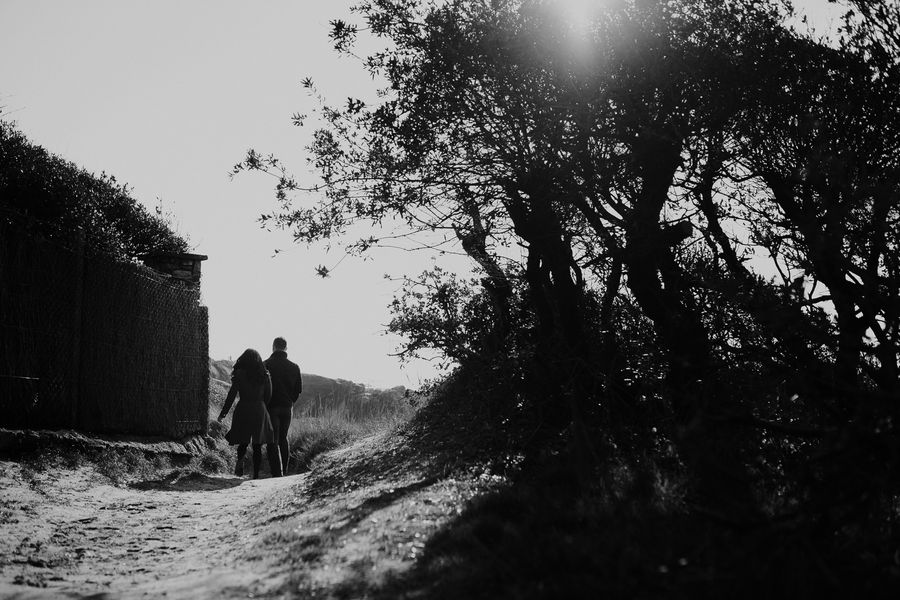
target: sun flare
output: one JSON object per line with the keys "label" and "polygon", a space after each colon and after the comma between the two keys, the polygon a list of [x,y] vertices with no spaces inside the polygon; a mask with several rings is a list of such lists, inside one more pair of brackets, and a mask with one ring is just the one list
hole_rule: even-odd
{"label": "sun flare", "polygon": [[556,17],[566,30],[564,45],[576,56],[586,60],[590,55],[592,33],[600,15],[608,6],[610,0],[549,0],[548,5],[554,9]]}
{"label": "sun flare", "polygon": [[565,17],[567,21],[571,22],[574,26],[586,25],[595,14],[598,8],[605,0],[553,0],[553,3],[558,6],[561,16]]}

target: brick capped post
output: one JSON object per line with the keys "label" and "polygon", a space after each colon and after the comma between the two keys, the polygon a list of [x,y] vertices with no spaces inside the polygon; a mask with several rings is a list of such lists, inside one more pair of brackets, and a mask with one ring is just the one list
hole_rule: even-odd
{"label": "brick capped post", "polygon": [[205,255],[182,253],[153,253],[140,256],[144,264],[174,280],[181,281],[193,285],[199,286],[201,275],[201,263],[209,257]]}

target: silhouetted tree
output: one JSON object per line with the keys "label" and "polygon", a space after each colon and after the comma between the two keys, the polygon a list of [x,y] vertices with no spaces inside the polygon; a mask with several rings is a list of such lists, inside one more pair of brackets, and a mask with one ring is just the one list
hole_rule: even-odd
{"label": "silhouetted tree", "polygon": [[[694,476],[696,499],[730,518],[757,518],[750,465],[776,445],[796,464],[812,464],[810,445],[794,442],[859,423],[894,433],[898,330],[897,73],[896,12],[888,2],[868,5],[848,16],[843,37],[832,44],[787,27],[788,9],[779,2],[603,2],[580,24],[561,17],[554,1],[457,1],[435,5],[406,0],[364,1],[355,11],[387,48],[364,59],[367,69],[387,83],[375,106],[351,98],[343,108],[323,107],[324,127],[316,131],[311,151],[324,196],[310,208],[295,208],[288,193],[301,189],[277,159],[252,152],[237,169],[265,169],[277,175],[285,210],[269,217],[307,243],[345,233],[354,223],[400,222],[406,234],[435,233],[470,256],[480,271],[482,292],[466,291],[456,282],[433,280],[433,291],[398,300],[394,329],[410,335],[410,352],[433,344],[454,360],[470,364],[530,342],[527,367],[544,402],[556,407],[553,431],[569,426],[576,447],[592,445],[585,425],[631,418],[651,388],[665,398],[680,456]],[[333,23],[332,37],[339,52],[350,53],[359,27],[341,21]],[[649,386],[658,358],[666,364],[663,386]],[[785,477],[787,459],[765,461],[766,468]],[[366,237],[352,247],[361,251],[382,241]],[[768,259],[769,273],[753,265]]]}

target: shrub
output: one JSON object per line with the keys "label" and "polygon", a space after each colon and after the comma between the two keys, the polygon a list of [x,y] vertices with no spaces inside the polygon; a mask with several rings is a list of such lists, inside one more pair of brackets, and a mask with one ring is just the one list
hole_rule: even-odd
{"label": "shrub", "polygon": [[228,427],[223,423],[216,420],[210,420],[208,424],[208,435],[213,438],[220,439],[224,438],[225,433],[228,431]]}
{"label": "shrub", "polygon": [[51,154],[41,147],[32,143],[10,123],[0,121],[0,208],[8,208],[27,216],[29,220],[25,225],[36,232],[49,237],[65,236],[76,230],[83,230],[85,237],[85,246],[88,251],[107,255],[119,260],[133,261],[143,254],[154,252],[186,252],[188,243],[173,231],[161,213],[151,214],[130,195],[127,185],[119,183],[114,176],[90,174],[72,163]]}
{"label": "shrub", "polygon": [[200,470],[206,473],[218,473],[228,471],[228,464],[222,452],[217,452],[211,450],[203,454],[198,461],[198,463]]}

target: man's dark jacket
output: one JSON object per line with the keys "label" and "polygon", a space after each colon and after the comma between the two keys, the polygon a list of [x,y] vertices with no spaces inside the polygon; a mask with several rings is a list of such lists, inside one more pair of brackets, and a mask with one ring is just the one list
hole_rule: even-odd
{"label": "man's dark jacket", "polygon": [[302,380],[299,366],[288,359],[285,351],[277,350],[264,362],[270,374],[272,382],[272,394],[269,406],[274,408],[281,407],[290,407],[295,403],[302,391]]}

